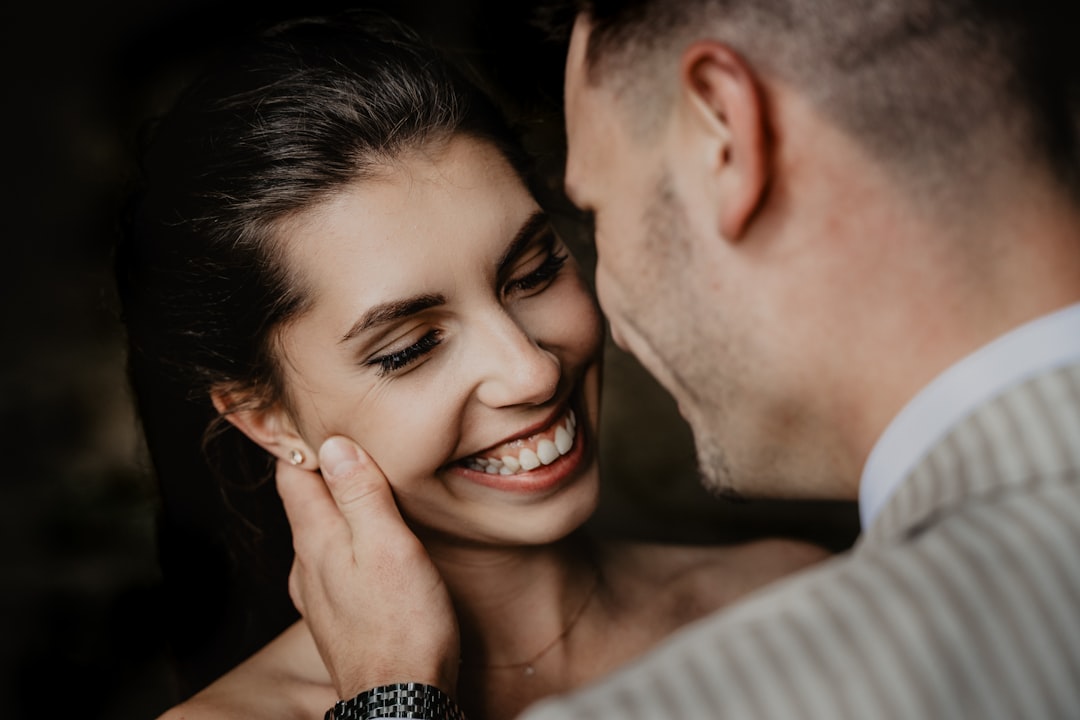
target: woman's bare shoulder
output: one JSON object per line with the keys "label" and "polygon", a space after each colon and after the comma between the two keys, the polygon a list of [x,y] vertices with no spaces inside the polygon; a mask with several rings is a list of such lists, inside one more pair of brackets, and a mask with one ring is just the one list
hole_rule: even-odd
{"label": "woman's bare shoulder", "polygon": [[614,564],[665,580],[688,573],[709,572],[716,570],[757,570],[767,572],[786,572],[820,562],[830,556],[830,552],[818,545],[795,539],[775,537],[765,538],[734,544],[700,545],[623,540],[609,541],[604,544],[604,554]]}
{"label": "woman's bare shoulder", "polygon": [[655,597],[682,622],[726,606],[759,588],[827,559],[831,554],[822,547],[798,540],[782,538],[767,538],[743,543],[723,545],[690,545],[625,541],[605,543],[603,556],[616,582],[627,583],[641,593]]}
{"label": "woman's bare shoulder", "polygon": [[164,713],[159,720],[229,720],[254,717],[293,720],[322,718],[325,712],[338,699],[306,625],[301,620],[289,628],[250,658],[188,700]]}

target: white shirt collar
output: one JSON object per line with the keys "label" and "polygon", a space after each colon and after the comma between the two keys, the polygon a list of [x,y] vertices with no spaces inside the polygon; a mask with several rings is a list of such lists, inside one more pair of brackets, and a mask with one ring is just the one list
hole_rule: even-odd
{"label": "white shirt collar", "polygon": [[1030,377],[1080,360],[1080,302],[1027,323],[1005,334],[948,368],[915,396],[890,423],[873,448],[864,467],[859,487],[859,510],[863,531],[868,528],[900,484],[929,450],[954,426],[977,408],[1008,388]]}

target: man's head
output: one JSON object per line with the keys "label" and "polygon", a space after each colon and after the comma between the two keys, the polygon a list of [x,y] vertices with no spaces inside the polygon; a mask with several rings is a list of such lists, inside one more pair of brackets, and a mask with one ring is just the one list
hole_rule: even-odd
{"label": "man's head", "polygon": [[1075,197],[1072,113],[1062,79],[1049,72],[1044,35],[1004,4],[933,0],[882,0],[857,4],[842,0],[652,0],[580,3],[567,63],[568,194],[596,217],[597,287],[616,336],[671,390],[694,430],[704,471],[716,488],[767,494],[853,496],[861,463],[886,422],[913,393],[952,361],[1043,307],[1036,303],[999,312],[986,301],[1019,291],[1019,278],[991,288],[977,272],[995,274],[1014,249],[989,217],[1015,202],[1017,186],[1036,196]]}

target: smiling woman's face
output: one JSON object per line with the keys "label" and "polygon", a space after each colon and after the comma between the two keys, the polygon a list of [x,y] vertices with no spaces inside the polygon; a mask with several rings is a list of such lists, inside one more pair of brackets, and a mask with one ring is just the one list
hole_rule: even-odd
{"label": "smiling woman's face", "polygon": [[334,433],[352,438],[370,454],[389,479],[403,513],[421,534],[481,542],[530,543],[554,540],[580,524],[595,508],[598,481],[594,443],[597,416],[601,327],[598,310],[572,258],[509,163],[490,144],[459,136],[446,143],[401,157],[379,178],[355,182],[328,200],[281,225],[285,261],[311,298],[309,309],[281,330],[280,343],[290,422],[311,449]]}

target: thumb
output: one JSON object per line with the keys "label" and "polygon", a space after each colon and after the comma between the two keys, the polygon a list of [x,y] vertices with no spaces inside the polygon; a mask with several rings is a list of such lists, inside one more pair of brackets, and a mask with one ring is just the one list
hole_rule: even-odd
{"label": "thumb", "polygon": [[400,513],[397,507],[388,481],[373,460],[354,442],[345,437],[334,436],[327,439],[322,445],[319,452],[319,462],[325,482],[337,506],[353,531],[366,528],[385,520],[401,522]]}

